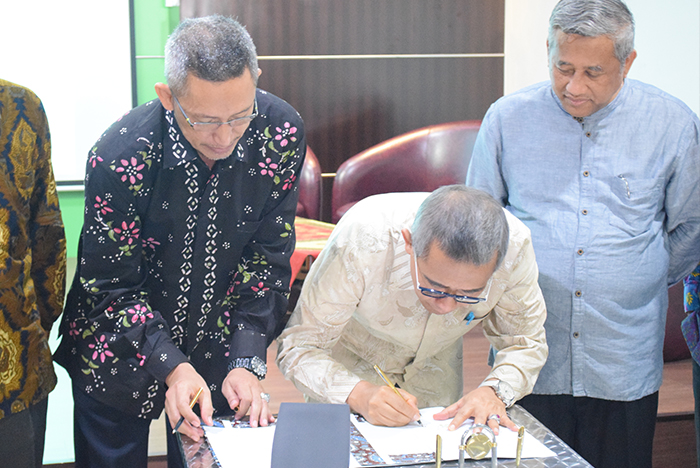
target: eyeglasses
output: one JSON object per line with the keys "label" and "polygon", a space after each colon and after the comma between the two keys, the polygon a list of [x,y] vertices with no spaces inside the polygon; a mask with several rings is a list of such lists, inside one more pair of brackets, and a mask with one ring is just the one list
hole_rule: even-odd
{"label": "eyeglasses", "polygon": [[[417,257],[414,252],[415,277],[417,289],[425,296],[435,299],[441,299],[449,297],[453,298],[456,302],[468,304],[476,304],[488,300],[484,297],[475,297],[464,295],[456,295],[441,291],[429,288],[421,287],[418,279],[419,273],[417,262]],[[490,286],[490,281],[486,289]]]}
{"label": "eyeglasses", "polygon": [[177,98],[173,94],[173,97],[185,119],[192,129],[199,132],[205,132],[214,133],[221,125],[227,125],[232,128],[238,126],[247,125],[258,116],[257,97],[254,101],[254,106],[253,113],[249,115],[233,119],[226,122],[194,122],[189,119]]}

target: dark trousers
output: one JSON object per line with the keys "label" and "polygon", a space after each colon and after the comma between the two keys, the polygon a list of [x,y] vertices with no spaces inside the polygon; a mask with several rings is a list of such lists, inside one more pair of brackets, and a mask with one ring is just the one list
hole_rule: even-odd
{"label": "dark trousers", "polygon": [[38,403],[18,413],[11,414],[0,420],[0,465],[16,468],[41,468],[43,464],[43,458],[48,397]]}
{"label": "dark trousers", "polygon": [[652,468],[652,450],[658,403],[658,392],[643,398],[631,402],[614,401],[567,395],[528,395],[518,402],[523,407],[596,468]]}
{"label": "dark trousers", "polygon": [[695,405],[695,423],[696,441],[697,463],[698,468],[700,468],[700,367],[694,359],[692,363],[693,386]]}
{"label": "dark trousers", "polygon": [[[147,468],[148,458],[148,437],[151,420],[128,415],[110,406],[104,405],[73,386],[74,408],[74,426],[75,468]],[[168,468],[184,468],[178,439],[171,434],[172,428],[167,424]]]}

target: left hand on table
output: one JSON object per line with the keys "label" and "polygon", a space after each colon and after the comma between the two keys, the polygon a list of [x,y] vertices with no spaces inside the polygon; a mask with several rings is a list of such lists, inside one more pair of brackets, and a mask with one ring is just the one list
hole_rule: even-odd
{"label": "left hand on table", "polygon": [[239,408],[234,418],[241,419],[250,410],[249,418],[251,427],[265,426],[275,421],[275,419],[269,409],[267,402],[262,399],[261,394],[264,390],[259,380],[254,374],[243,368],[237,368],[230,371],[223,382],[222,387],[222,392],[232,410]]}
{"label": "left hand on table", "polygon": [[460,399],[460,400],[434,415],[434,420],[445,420],[450,418],[454,418],[448,429],[451,431],[457,429],[467,418],[474,417],[474,424],[487,424],[494,432],[497,435],[499,431],[499,424],[495,419],[487,420],[490,415],[495,414],[499,415],[501,425],[515,431],[519,430],[517,425],[510,420],[506,413],[506,409],[503,403],[496,395],[493,388],[486,386],[475,389]]}

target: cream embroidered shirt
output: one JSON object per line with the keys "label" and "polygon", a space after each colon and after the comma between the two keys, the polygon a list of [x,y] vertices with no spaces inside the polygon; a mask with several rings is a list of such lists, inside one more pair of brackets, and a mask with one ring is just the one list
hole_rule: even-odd
{"label": "cream embroidered shirt", "polygon": [[488,300],[475,305],[464,304],[448,315],[432,315],[420,304],[410,272],[410,259],[400,230],[411,226],[418,208],[429,193],[394,193],[370,197],[360,202],[343,216],[306,278],[298,303],[286,328],[278,339],[279,349],[277,363],[281,371],[311,401],[343,404],[359,380],[382,384],[372,366],[377,363],[393,381],[418,398],[419,407],[446,406],[458,400],[463,394],[462,359],[462,336],[480,323],[497,353],[493,368],[487,379],[498,378],[511,384],[519,398],[530,393],[548,354],[543,325],[546,317],[545,305],[538,283],[538,272],[528,227],[506,211],[510,232],[509,248],[503,262],[490,280],[483,294]]}

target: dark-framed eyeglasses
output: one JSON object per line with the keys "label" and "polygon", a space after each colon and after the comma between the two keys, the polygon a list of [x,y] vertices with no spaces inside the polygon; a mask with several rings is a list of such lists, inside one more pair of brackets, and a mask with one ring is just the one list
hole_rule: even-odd
{"label": "dark-framed eyeglasses", "polygon": [[[464,295],[456,295],[445,292],[423,287],[420,285],[418,277],[419,273],[417,262],[417,257],[414,252],[413,256],[414,258],[416,285],[417,289],[425,296],[435,299],[453,298],[457,302],[467,304],[477,304],[486,301],[486,297],[476,297]],[[488,290],[490,285],[490,279],[486,289]]]}
{"label": "dark-framed eyeglasses", "polygon": [[173,97],[186,121],[193,130],[204,133],[213,133],[218,130],[219,127],[223,125],[227,125],[231,128],[250,124],[249,123],[258,116],[257,98],[255,98],[254,103],[253,113],[242,117],[236,118],[226,122],[195,122],[190,120],[175,95]]}

